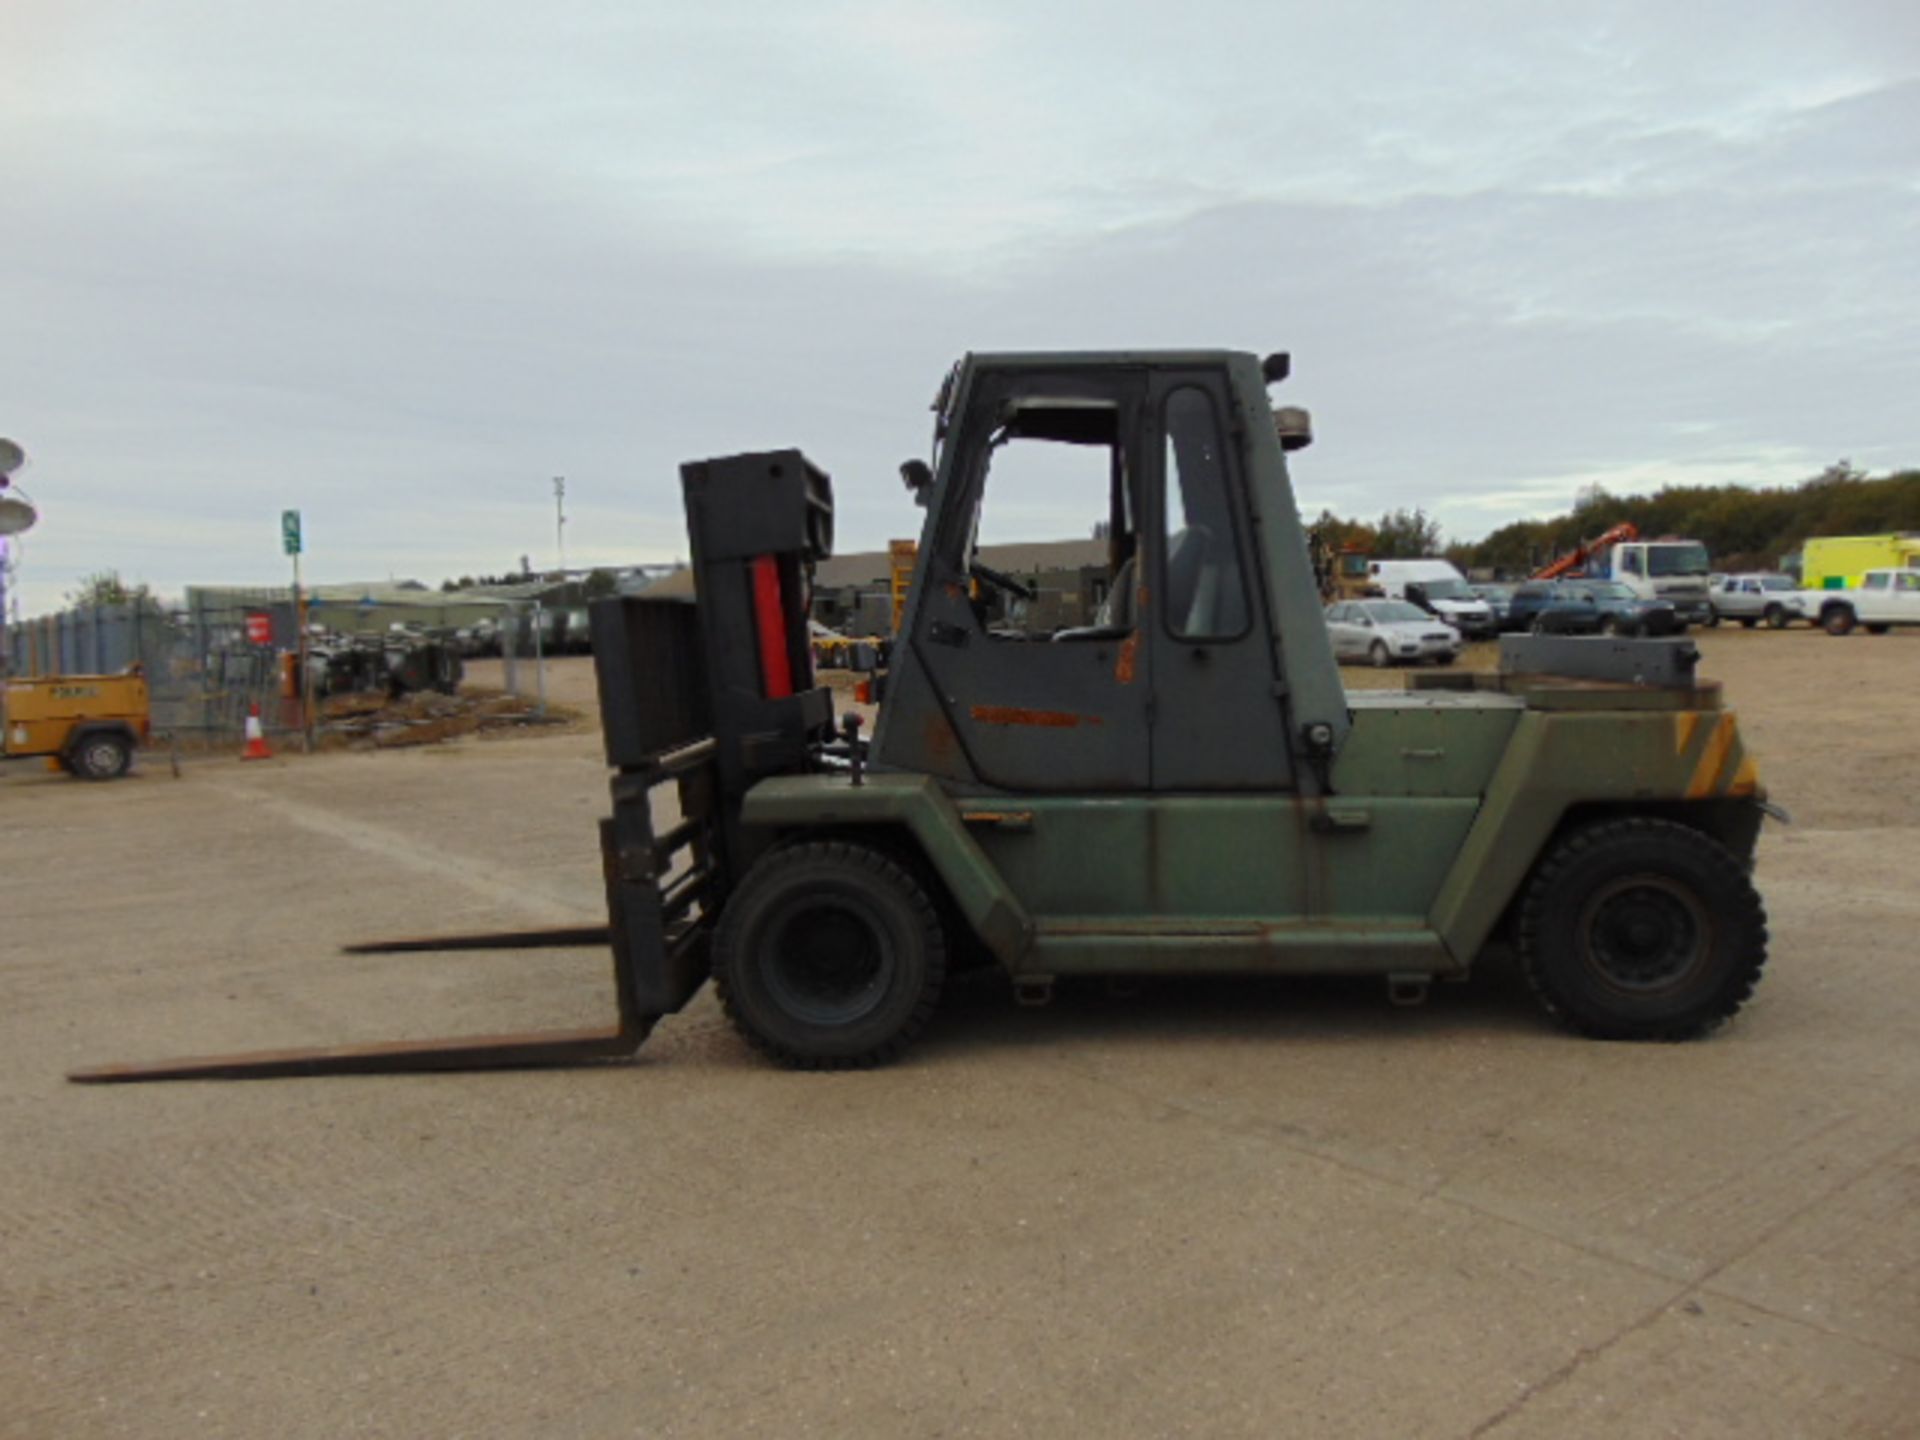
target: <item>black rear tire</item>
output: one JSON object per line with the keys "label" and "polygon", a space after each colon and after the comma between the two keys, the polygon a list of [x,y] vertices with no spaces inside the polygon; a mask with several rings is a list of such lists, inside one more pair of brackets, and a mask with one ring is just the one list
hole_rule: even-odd
{"label": "black rear tire", "polygon": [[1706,1033],[1734,1015],[1749,998],[1764,966],[1768,936],[1764,909],[1742,862],[1711,836],[1671,821],[1635,818],[1592,824],[1559,840],[1540,863],[1523,896],[1519,917],[1519,952],[1530,986],[1549,1015],[1568,1028],[1598,1039],[1682,1040]]}
{"label": "black rear tire", "polygon": [[946,971],[946,944],[935,905],[917,880],[887,856],[865,846],[835,841],[803,843],[773,851],[757,862],[726,902],[713,941],[713,969],[719,996],[730,1019],[748,1041],[783,1065],[807,1069],[860,1068],[894,1060],[921,1031],[937,1004]]}
{"label": "black rear tire", "polygon": [[132,746],[125,736],[113,733],[101,733],[84,737],[75,744],[66,761],[70,773],[80,778],[93,781],[109,780],[125,774],[131,764]]}
{"label": "black rear tire", "polygon": [[1830,608],[1822,614],[1820,623],[1828,634],[1834,636],[1845,636],[1851,632],[1856,622],[1855,614],[1849,606],[1839,605]]}

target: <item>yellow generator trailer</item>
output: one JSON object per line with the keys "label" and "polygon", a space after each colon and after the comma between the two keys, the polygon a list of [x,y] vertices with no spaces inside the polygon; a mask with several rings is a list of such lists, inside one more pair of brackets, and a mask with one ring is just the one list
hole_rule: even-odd
{"label": "yellow generator trailer", "polygon": [[51,765],[82,779],[107,780],[126,774],[135,750],[150,734],[149,690],[144,676],[136,670],[114,675],[65,675],[10,678],[4,682],[4,741],[0,755],[8,759],[45,757]]}
{"label": "yellow generator trailer", "polygon": [[1873,569],[1920,568],[1920,533],[1907,532],[1862,536],[1816,537],[1805,541],[1802,560],[1802,588],[1808,590],[1858,588],[1866,572]]}

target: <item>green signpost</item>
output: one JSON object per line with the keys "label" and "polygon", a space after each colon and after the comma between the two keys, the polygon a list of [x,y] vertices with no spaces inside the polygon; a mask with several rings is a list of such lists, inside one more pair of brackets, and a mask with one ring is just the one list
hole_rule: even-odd
{"label": "green signpost", "polygon": [[301,583],[299,558],[303,550],[301,515],[297,509],[287,509],[281,514],[281,535],[284,554],[292,558],[293,568],[292,592],[297,633],[297,653],[298,679],[296,693],[300,703],[303,749],[310,753],[314,743],[314,717],[309,670],[307,606]]}

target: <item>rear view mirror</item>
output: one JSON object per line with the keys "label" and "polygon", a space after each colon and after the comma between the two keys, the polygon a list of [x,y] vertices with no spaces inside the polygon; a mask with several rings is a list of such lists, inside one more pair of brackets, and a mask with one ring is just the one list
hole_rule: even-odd
{"label": "rear view mirror", "polygon": [[899,470],[903,483],[912,495],[915,503],[923,508],[927,505],[929,491],[934,479],[929,465],[921,459],[911,459],[900,464]]}

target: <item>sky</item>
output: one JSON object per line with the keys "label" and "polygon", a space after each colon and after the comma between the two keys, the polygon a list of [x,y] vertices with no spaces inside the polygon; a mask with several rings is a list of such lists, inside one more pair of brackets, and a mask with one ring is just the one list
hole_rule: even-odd
{"label": "sky", "polygon": [[[104,568],[174,595],[187,583],[280,583],[279,511],[303,511],[309,579],[441,578],[557,562],[552,477],[566,477],[570,565],[663,561],[685,554],[676,467],[696,457],[797,444],[836,478],[839,549],[876,548],[918,529],[896,466],[928,449],[930,400],[949,363],[966,350],[1180,346],[1292,351],[1295,373],[1274,397],[1313,410],[1317,443],[1291,460],[1303,511],[1425,507],[1455,539],[1569,507],[1583,486],[1795,482],[1843,456],[1873,471],[1920,465],[1920,6],[1879,3],[1136,3],[796,4],[350,0],[3,0],[0,20],[0,425],[31,457],[16,478],[42,516],[20,547],[16,594],[34,614]],[[1082,516],[1061,511],[1057,538],[1086,533]]]}

